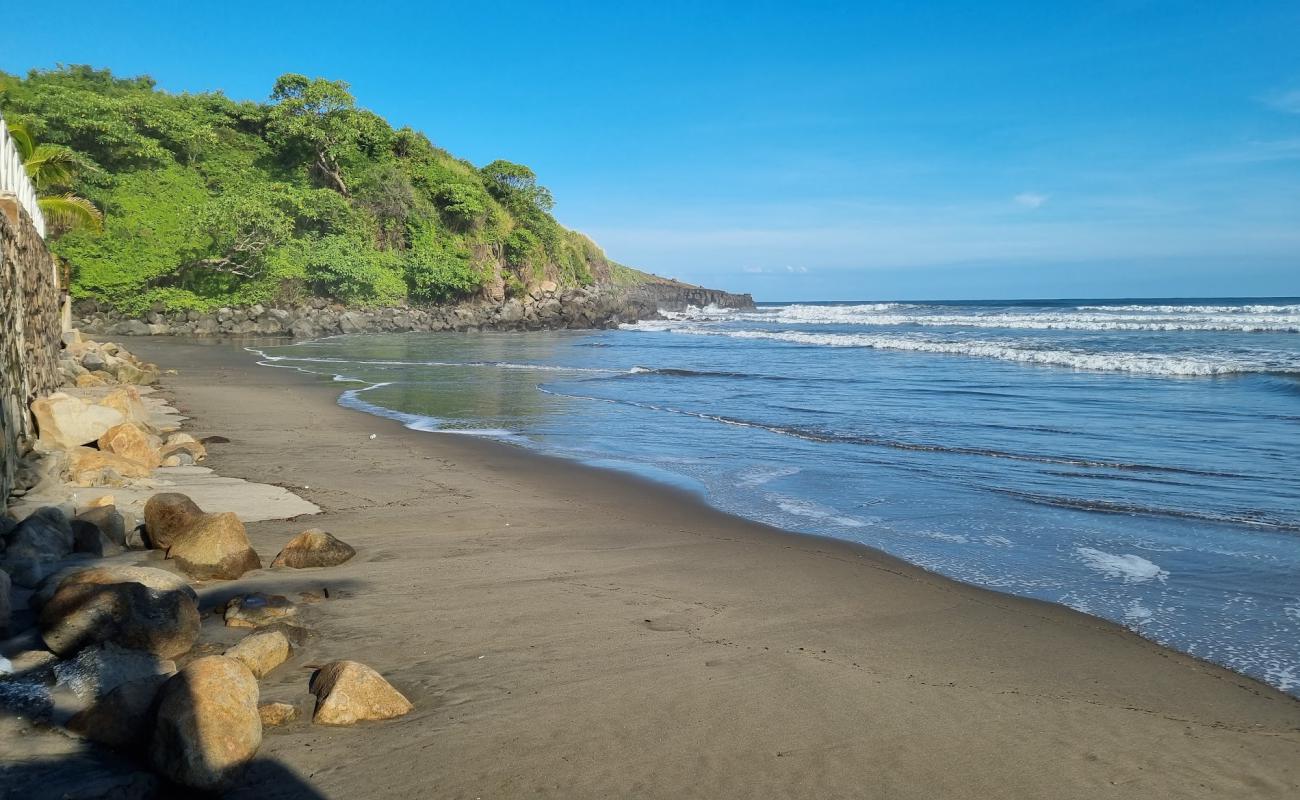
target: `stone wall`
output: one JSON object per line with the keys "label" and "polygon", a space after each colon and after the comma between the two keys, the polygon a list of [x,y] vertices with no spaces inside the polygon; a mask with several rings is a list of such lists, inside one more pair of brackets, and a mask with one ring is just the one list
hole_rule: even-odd
{"label": "stone wall", "polygon": [[407,306],[376,309],[347,308],[319,298],[294,307],[272,308],[261,306],[225,308],[210,312],[168,312],[158,308],[137,319],[127,319],[89,303],[76,303],[74,323],[86,332],[119,336],[142,335],[224,336],[290,336],[303,339],[342,333],[427,331],[600,329],[658,316],[659,310],[679,310],[687,305],[721,305],[726,307],[753,308],[750,295],[737,295],[680,284],[653,284],[629,288],[607,287],[561,288],[550,283],[522,297],[511,297],[499,302],[480,300],[460,304],[422,307]]}
{"label": "stone wall", "polygon": [[11,490],[19,458],[25,451],[35,431],[29,408],[30,400],[57,388],[61,381],[58,365],[61,331],[59,294],[52,259],[31,218],[22,207],[11,199],[0,198],[0,367],[0,473],[0,512],[4,507]]}

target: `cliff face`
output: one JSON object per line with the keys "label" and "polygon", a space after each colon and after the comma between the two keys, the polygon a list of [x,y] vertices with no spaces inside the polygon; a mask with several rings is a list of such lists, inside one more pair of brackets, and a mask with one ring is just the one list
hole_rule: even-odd
{"label": "cliff face", "polygon": [[654,305],[657,310],[680,311],[689,306],[702,307],[712,305],[723,308],[753,309],[755,305],[751,295],[732,293],[675,282],[649,282],[630,288],[628,294],[629,299],[644,301]]}

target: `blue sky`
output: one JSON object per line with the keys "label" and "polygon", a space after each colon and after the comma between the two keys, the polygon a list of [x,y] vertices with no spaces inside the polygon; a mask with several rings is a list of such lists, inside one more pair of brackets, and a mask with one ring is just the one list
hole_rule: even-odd
{"label": "blue sky", "polygon": [[64,0],[0,32],[0,68],[8,72],[86,62],[125,74],[149,73],[168,91],[221,89],[235,98],[265,98],[276,76],[289,70],[347,80],[361,103],[395,123],[423,129],[437,143],[479,165],[500,157],[529,164],[555,193],[560,221],[589,233],[617,260],[681,279],[752,292],[761,300],[1105,296],[1300,295],[1300,4],[1293,2],[1111,2],[643,3],[250,3],[102,5]]}

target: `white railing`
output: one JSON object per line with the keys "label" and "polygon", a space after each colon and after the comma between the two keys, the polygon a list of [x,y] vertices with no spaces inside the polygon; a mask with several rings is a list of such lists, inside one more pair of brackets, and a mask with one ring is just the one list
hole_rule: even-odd
{"label": "white railing", "polygon": [[30,216],[37,231],[44,238],[46,234],[45,220],[38,204],[36,190],[27,175],[23,160],[4,120],[0,116],[0,195],[8,194],[15,196]]}

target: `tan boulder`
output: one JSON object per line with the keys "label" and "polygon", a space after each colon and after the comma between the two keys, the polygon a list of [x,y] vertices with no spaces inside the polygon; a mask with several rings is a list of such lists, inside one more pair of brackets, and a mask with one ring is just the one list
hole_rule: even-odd
{"label": "tan boulder", "polygon": [[94,442],[108,430],[124,421],[125,417],[117,410],[103,406],[86,403],[80,399],[61,392],[34,400],[30,406],[39,430],[38,446],[45,450],[66,450]]}
{"label": "tan boulder", "polygon": [[144,524],[150,547],[154,549],[167,549],[178,536],[204,516],[204,512],[187,496],[180,493],[168,492],[154,495],[147,501],[144,511]]}
{"label": "tan boulder", "polygon": [[231,783],[255,755],[262,739],[261,718],[258,709],[259,690],[253,674],[238,660],[222,656],[208,656],[193,661],[163,685],[159,695],[155,726],[149,748],[150,760],[155,769],[178,784],[205,791],[219,791]]}
{"label": "tan boulder", "polygon": [[249,543],[244,525],[232,511],[214,514],[205,514],[190,524],[167,548],[167,558],[175,560],[182,570],[192,577],[201,580],[238,578],[248,571],[262,568],[260,559]]}
{"label": "tan boulder", "polygon": [[280,595],[268,595],[261,593],[252,593],[233,597],[228,601],[224,616],[226,627],[256,628],[287,620],[297,616],[297,607],[285,597]]}
{"label": "tan boulder", "polygon": [[68,576],[41,608],[38,619],[42,640],[51,651],[66,657],[89,645],[106,643],[154,654],[164,658],[173,658],[186,652],[192,647],[199,634],[200,618],[192,593],[169,588],[161,589],[125,577],[113,567],[81,571]]}
{"label": "tan boulder", "polygon": [[[174,434],[162,445],[161,452],[164,458],[175,456],[182,453],[188,454],[195,464],[206,459],[207,453],[205,446],[186,434]],[[187,440],[175,441],[179,436],[184,436]]]}
{"label": "tan boulder", "polygon": [[390,719],[404,715],[414,709],[413,705],[378,673],[366,665],[353,661],[335,661],[322,666],[311,678],[310,691],[318,697],[312,722],[330,725],[349,725],[358,721]]}
{"label": "tan boulder", "polygon": [[134,386],[126,385],[113,390],[98,401],[98,405],[114,409],[123,415],[125,420],[137,423],[148,428],[151,416],[138,389]]}
{"label": "tan boulder", "polygon": [[289,639],[281,630],[271,630],[249,634],[224,654],[243,662],[258,679],[264,677],[289,658],[291,651]]}
{"label": "tan boulder", "polygon": [[88,372],[77,376],[75,383],[77,388],[95,388],[107,386],[110,383],[98,374]]}
{"label": "tan boulder", "polygon": [[160,465],[162,460],[155,438],[136,423],[128,421],[115,426],[104,433],[98,440],[99,451],[114,454],[129,459],[145,466],[152,470]]}
{"label": "tan boulder", "polygon": [[113,494],[106,494],[89,501],[86,505],[87,510],[88,509],[103,507],[107,506],[111,507],[116,505],[116,500]]}
{"label": "tan boulder", "polygon": [[271,566],[297,568],[336,566],[345,562],[354,556],[356,552],[354,548],[325,531],[318,529],[309,529],[291,539],[273,561]]}
{"label": "tan boulder", "polygon": [[298,716],[297,708],[290,704],[281,702],[263,704],[258,708],[263,728],[280,726],[296,720]]}
{"label": "tan boulder", "polygon": [[116,366],[116,376],[118,380],[125,384],[147,385],[158,381],[158,369],[150,365],[137,366],[127,361],[123,361]]}
{"label": "tan boulder", "polygon": [[92,563],[65,567],[42,582],[28,600],[29,606],[36,611],[42,608],[65,583],[85,583],[106,584],[132,582],[139,583],[156,592],[180,592],[188,596],[197,606],[198,600],[197,592],[189,584],[184,577],[163,569],[151,567],[120,565],[97,566]]}
{"label": "tan boulder", "polygon": [[76,447],[68,451],[67,476],[70,482],[83,487],[116,486],[125,485],[128,479],[137,479],[150,477],[153,469],[146,465],[116,454],[85,447]]}

